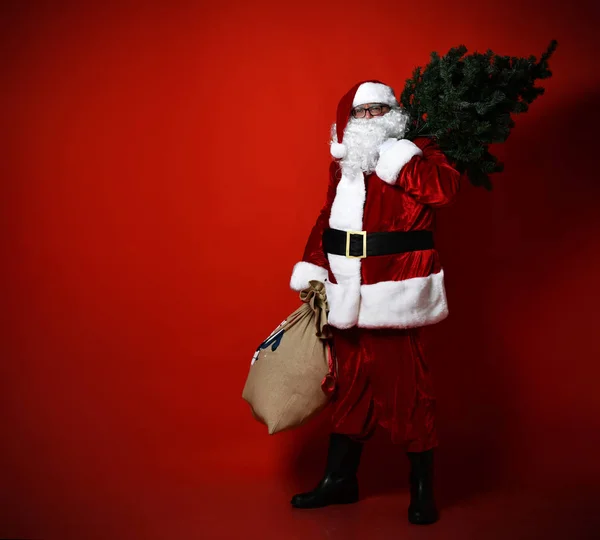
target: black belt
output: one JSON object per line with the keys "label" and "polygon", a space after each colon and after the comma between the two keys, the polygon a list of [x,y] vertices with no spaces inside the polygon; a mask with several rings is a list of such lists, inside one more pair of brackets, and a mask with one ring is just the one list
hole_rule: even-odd
{"label": "black belt", "polygon": [[325,229],[322,238],[324,252],[337,255],[344,255],[350,258],[363,258],[368,256],[389,255],[413,251],[434,249],[433,232],[424,230],[381,232],[368,233],[364,231],[345,231],[334,229]]}

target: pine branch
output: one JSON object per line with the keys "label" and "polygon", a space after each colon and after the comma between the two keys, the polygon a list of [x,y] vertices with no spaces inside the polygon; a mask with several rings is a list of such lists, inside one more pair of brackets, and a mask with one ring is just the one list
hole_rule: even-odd
{"label": "pine branch", "polygon": [[548,63],[557,46],[557,41],[553,40],[538,61],[533,55],[527,58],[496,55],[492,50],[467,55],[467,49],[463,44],[453,48],[442,58],[436,52],[432,52],[430,62],[423,68],[417,67],[406,83],[400,98],[401,105],[408,112],[410,119],[407,129],[406,138],[413,141],[416,137],[431,137],[436,139],[441,149],[462,173],[466,171],[471,182],[475,185],[491,189],[490,174],[503,171],[503,164],[489,152],[489,144],[505,142],[514,126],[514,115],[527,112],[531,104],[544,93],[544,88],[535,86],[536,80],[549,78],[552,74]]}

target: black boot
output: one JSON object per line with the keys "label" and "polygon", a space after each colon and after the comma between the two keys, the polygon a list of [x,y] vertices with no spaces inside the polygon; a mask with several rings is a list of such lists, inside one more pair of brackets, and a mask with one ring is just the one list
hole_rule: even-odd
{"label": "black boot", "polygon": [[411,502],[408,511],[408,518],[410,523],[414,524],[423,525],[435,523],[439,517],[434,498],[433,487],[433,449],[423,452],[411,452],[407,453],[411,464],[410,481]]}
{"label": "black boot", "polygon": [[333,433],[330,437],[326,468],[324,477],[313,491],[294,495],[291,501],[292,506],[299,508],[316,508],[336,504],[350,504],[358,501],[358,484],[356,475],[358,468],[363,445],[347,436]]}

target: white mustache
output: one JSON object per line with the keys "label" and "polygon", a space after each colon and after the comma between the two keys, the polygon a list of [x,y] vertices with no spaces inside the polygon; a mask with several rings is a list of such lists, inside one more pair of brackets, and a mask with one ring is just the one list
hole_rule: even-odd
{"label": "white mustache", "polygon": [[347,154],[341,161],[342,168],[348,170],[371,172],[375,169],[379,156],[379,148],[384,141],[390,138],[400,138],[404,135],[408,118],[406,114],[400,110],[394,109],[382,117],[358,119],[351,118],[345,130],[343,141],[347,149]]}

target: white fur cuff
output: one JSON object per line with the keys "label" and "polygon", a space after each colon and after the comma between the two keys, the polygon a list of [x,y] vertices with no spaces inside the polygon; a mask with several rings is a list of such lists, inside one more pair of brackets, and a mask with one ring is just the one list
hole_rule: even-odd
{"label": "white fur cuff", "polygon": [[290,288],[296,291],[301,291],[309,287],[309,281],[314,280],[324,283],[328,276],[328,270],[312,263],[301,261],[294,266],[290,282]]}
{"label": "white fur cuff", "polygon": [[401,139],[389,145],[387,140],[382,147],[381,152],[375,171],[378,177],[382,180],[390,184],[395,183],[402,168],[415,156],[423,154],[420,148],[411,141],[405,139]]}

